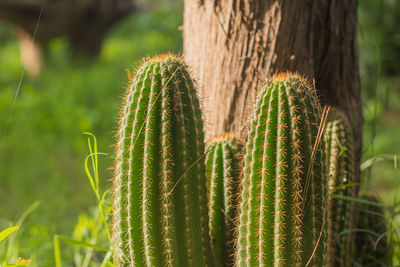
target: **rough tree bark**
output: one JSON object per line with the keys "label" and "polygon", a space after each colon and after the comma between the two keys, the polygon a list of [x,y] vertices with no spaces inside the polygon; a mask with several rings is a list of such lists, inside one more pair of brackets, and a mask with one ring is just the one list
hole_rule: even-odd
{"label": "rough tree bark", "polygon": [[314,79],[322,104],[339,107],[346,112],[353,126],[356,148],[356,166],[359,166],[362,142],[362,121],[360,87],[356,38],[357,14],[357,0],[285,0],[228,0],[224,1],[196,0],[185,0],[184,21],[184,53],[187,61],[199,83],[204,107],[207,137],[211,137],[227,131],[236,131],[245,130],[255,99],[257,91],[263,81],[272,73],[286,71],[299,72],[310,79]]}
{"label": "rough tree bark", "polygon": [[[232,131],[245,133],[259,86],[273,73],[285,71],[299,72],[314,81],[322,104],[337,107],[346,112],[353,127],[355,146],[356,183],[360,181],[360,163],[362,148],[362,118],[360,85],[356,39],[357,13],[357,0],[226,0],[222,1],[200,0],[185,0],[184,21],[184,52],[187,62],[198,79],[204,109],[207,138],[226,132]],[[351,224],[352,229],[357,225],[359,208],[355,204]],[[354,187],[354,194],[358,193],[358,187]]]}

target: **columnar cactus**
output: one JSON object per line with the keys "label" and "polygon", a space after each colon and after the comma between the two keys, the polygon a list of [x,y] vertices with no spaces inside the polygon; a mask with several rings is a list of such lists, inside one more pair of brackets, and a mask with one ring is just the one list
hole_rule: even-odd
{"label": "columnar cactus", "polygon": [[193,82],[185,66],[179,58],[169,55],[164,55],[144,61],[132,79],[126,95],[124,106],[121,113],[116,150],[116,160],[114,190],[114,218],[113,235],[116,259],[119,266],[207,266],[213,264],[209,236],[206,190],[203,126],[200,107]]}
{"label": "columnar cactus", "polygon": [[209,214],[209,224],[211,240],[211,244],[216,260],[217,266],[234,266],[234,235],[236,226],[235,221],[237,215],[238,195],[238,191],[240,183],[242,150],[243,147],[239,139],[231,135],[226,135],[212,140],[207,146],[206,171],[208,192]]}
{"label": "columnar cactus", "polygon": [[354,189],[351,185],[354,179],[353,138],[350,125],[345,114],[337,110],[332,110],[329,115],[324,137],[326,146],[327,162],[329,177],[328,234],[328,262],[329,266],[352,266],[352,245],[353,239],[351,235],[347,234],[339,236],[340,233],[347,229],[351,229],[352,213],[352,202],[340,199],[334,197],[335,195],[348,197],[353,196]]}
{"label": "columnar cactus", "polygon": [[324,147],[320,129],[321,109],[314,89],[301,77],[295,74],[287,73],[276,75],[266,82],[259,93],[248,137],[244,162],[244,172],[239,220],[237,248],[237,265],[244,266],[322,266],[326,263],[324,257],[326,233],[326,203],[327,189]]}

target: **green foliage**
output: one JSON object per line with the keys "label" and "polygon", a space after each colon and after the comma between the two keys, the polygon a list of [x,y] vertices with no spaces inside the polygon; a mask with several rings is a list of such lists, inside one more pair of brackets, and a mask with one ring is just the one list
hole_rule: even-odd
{"label": "green foliage", "polygon": [[[356,232],[360,231],[367,234],[360,234],[358,238],[362,240],[369,240],[370,243],[378,244],[384,236],[383,247],[386,247],[385,255],[387,255],[386,265],[391,266],[398,266],[400,262],[400,200],[398,197],[400,194],[400,175],[398,159],[400,155],[386,154],[373,156],[361,164],[361,169],[363,173],[363,179],[362,190],[368,192],[359,198],[352,200],[356,203],[360,203],[362,207],[360,216],[364,216],[364,222],[360,222],[359,227],[364,227],[359,229],[355,229]],[[391,182],[390,195],[390,199],[386,193],[382,195],[384,198],[378,196],[383,193],[378,193],[375,186],[371,186],[369,180],[365,179],[372,169],[376,169],[380,170],[382,162],[389,167],[386,167],[392,172],[390,177],[395,179]],[[355,257],[361,261],[367,261],[379,264],[379,262],[375,261],[374,257],[380,254],[382,255],[383,249],[381,243],[378,254],[373,254],[370,256],[359,253]],[[376,211],[381,214],[377,216],[381,219],[368,215],[369,213],[377,215],[377,213],[369,212],[369,210]],[[365,249],[370,249],[369,252],[378,252],[367,245]],[[373,225],[372,221],[377,220],[377,225]],[[379,199],[385,199],[384,203]],[[365,222],[371,222],[369,224]],[[378,259],[380,262],[382,259]]]}
{"label": "green foliage", "polygon": [[14,263],[3,263],[3,267],[20,267],[29,266],[31,262],[31,260],[27,260],[20,258]]}
{"label": "green foliage", "polygon": [[328,262],[329,266],[352,266],[352,261],[353,237],[351,233],[339,235],[344,231],[352,227],[351,222],[353,222],[354,211],[352,212],[352,202],[332,197],[335,196],[354,196],[354,159],[353,136],[351,127],[345,114],[338,110],[332,110],[329,114],[324,136],[326,146],[327,162],[329,177],[329,194],[328,217]]}
{"label": "green foliage", "polygon": [[241,163],[243,146],[240,139],[228,133],[227,135],[215,138],[211,142],[207,144],[206,169],[209,215],[209,224],[212,250],[215,256],[217,265],[222,266],[234,266],[234,249],[236,221],[238,208],[239,191],[241,180]]}
{"label": "green foliage", "polygon": [[[359,2],[358,14],[359,22],[358,39],[360,62],[361,83],[362,87],[364,124],[363,130],[363,159],[367,160],[382,154],[398,154],[400,150],[400,140],[397,135],[400,130],[400,118],[399,114],[400,106],[400,32],[398,26],[400,22],[400,1],[394,0],[364,0]],[[363,181],[367,188],[372,188],[380,193],[385,204],[392,204],[397,191],[392,189],[398,176],[393,167],[392,161],[379,161],[363,173]]]}
{"label": "green foliage", "polygon": [[[94,244],[99,242],[99,236],[104,235],[102,224],[103,223],[96,209],[94,214],[90,217],[85,214],[81,214],[79,217],[79,221],[75,227],[74,236],[73,238],[57,235],[54,236],[54,253],[56,265],[58,267],[62,267],[62,257],[61,242],[74,246],[74,260],[75,266],[87,267],[88,266],[113,266],[111,259],[112,254],[109,247],[102,247]],[[106,245],[110,245],[107,241]],[[87,240],[89,241],[82,241]]]}
{"label": "green foliage", "polygon": [[400,2],[396,0],[364,0],[359,2],[359,10],[358,14],[360,23],[358,40],[360,51],[360,68],[362,79],[363,93],[366,100],[375,100],[383,104],[385,108],[388,108],[400,110],[400,77],[399,73],[400,49],[400,33],[398,25],[400,25]]}
{"label": "green foliage", "polygon": [[[53,253],[52,238],[54,234],[67,235],[72,232],[78,215],[85,212],[96,203],[96,196],[87,192],[91,188],[84,178],[85,172],[83,165],[87,152],[86,137],[81,133],[88,131],[96,133],[100,147],[108,154],[112,155],[113,133],[116,128],[115,119],[118,115],[118,107],[126,79],[125,69],[133,69],[135,61],[145,56],[171,51],[179,53],[182,49],[181,32],[177,29],[182,22],[181,9],[169,9],[165,9],[135,13],[117,25],[109,34],[98,59],[90,60],[71,57],[70,49],[64,39],[58,39],[51,41],[45,55],[45,64],[41,75],[35,81],[24,76],[17,98],[15,96],[23,68],[20,62],[19,46],[12,33],[4,25],[0,25],[0,184],[0,230],[9,227],[8,222],[18,217],[26,207],[38,200],[43,203],[31,217],[20,234],[19,250],[23,258],[30,258],[31,253],[35,253],[39,266],[55,266]],[[113,160],[109,156],[99,159],[102,167],[99,172],[101,186],[110,186],[109,180],[112,176],[110,169]],[[73,248],[65,246],[63,260],[65,264],[73,265]]]}
{"label": "green foliage", "polygon": [[384,210],[381,206],[375,204],[380,204],[380,202],[373,194],[367,194],[360,197],[360,199],[365,200],[360,206],[360,214],[355,239],[355,245],[357,249],[355,251],[355,261],[358,265],[367,267],[370,266],[388,266],[391,260],[389,257],[389,245],[387,241],[387,231],[386,220]]}
{"label": "green foliage", "polygon": [[114,209],[113,244],[115,248],[115,257],[118,265],[153,266],[207,266],[212,264],[208,225],[204,155],[204,136],[200,105],[193,82],[185,66],[180,58],[170,55],[162,55],[144,61],[133,76],[130,82],[121,112],[116,150],[115,174],[113,195]]}
{"label": "green foliage", "polygon": [[1,232],[0,233],[0,242],[4,240],[4,239],[15,231],[19,229],[19,227],[17,226],[13,226],[15,227],[10,227],[6,229]]}
{"label": "green foliage", "polygon": [[59,235],[55,235],[53,240],[55,261],[57,267],[62,267],[62,257],[61,242],[74,246],[74,250],[73,257],[75,266],[83,267],[94,266],[106,267],[107,266],[113,266],[111,259],[112,255],[110,241],[109,218],[108,214],[112,212],[110,203],[110,199],[108,195],[108,190],[101,192],[99,181],[99,168],[98,155],[105,154],[98,152],[97,139],[92,133],[86,133],[88,137],[89,154],[86,158],[85,163],[85,168],[87,176],[93,191],[96,196],[98,204],[96,208],[92,210],[90,214],[80,214],[79,218],[74,230],[73,237],[71,238]]}
{"label": "green foliage", "polygon": [[[372,188],[379,193],[386,204],[392,204],[395,198],[396,194],[398,194],[394,188],[397,188],[398,171],[393,166],[393,156],[397,154],[398,156],[400,149],[400,138],[398,138],[398,134],[400,131],[400,117],[396,112],[390,111],[384,111],[382,104],[377,104],[377,111],[375,116],[374,113],[374,104],[372,100],[364,105],[364,118],[365,122],[364,129],[364,141],[363,160],[370,163],[370,167],[365,169],[362,179],[367,189]],[[370,131],[370,129],[375,129],[374,131]]]}
{"label": "green foliage", "polygon": [[325,155],[323,151],[324,144],[319,127],[321,123],[321,112],[317,97],[311,86],[301,77],[288,73],[276,75],[264,84],[258,96],[248,137],[244,165],[244,173],[240,208],[237,261],[239,266],[260,266],[274,264],[274,266],[323,266],[325,258],[326,220],[326,209],[327,187],[325,175]]}
{"label": "green foliage", "polygon": [[[15,224],[15,226],[10,227],[0,232],[0,262],[3,262],[3,266],[28,266],[32,262],[30,259],[26,260],[18,256],[21,251],[19,247],[17,236],[18,233],[13,233],[20,229],[26,218],[39,206],[39,202],[35,202],[23,213]],[[30,255],[34,257],[34,253],[32,251]],[[8,263],[13,262],[15,263]]]}

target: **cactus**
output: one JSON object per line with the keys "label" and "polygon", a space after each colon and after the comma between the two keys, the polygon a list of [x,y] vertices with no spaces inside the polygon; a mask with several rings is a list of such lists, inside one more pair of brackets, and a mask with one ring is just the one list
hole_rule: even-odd
{"label": "cactus", "polygon": [[121,113],[116,150],[116,161],[114,185],[113,239],[116,261],[119,266],[208,266],[213,264],[209,238],[206,190],[203,126],[200,107],[192,79],[180,58],[170,55],[164,55],[146,60],[137,71],[131,81]]}
{"label": "cactus", "polygon": [[296,74],[286,73],[276,75],[264,84],[258,96],[247,141],[244,163],[244,170],[240,208],[237,247],[237,266],[321,266],[325,265],[326,215],[327,183],[326,178],[324,146],[320,129],[321,110],[315,91],[303,78]]}
{"label": "cactus", "polygon": [[226,136],[216,138],[209,143],[207,147],[206,170],[208,192],[209,214],[209,226],[210,230],[211,244],[216,260],[218,266],[234,266],[234,244],[235,220],[237,216],[238,194],[241,170],[240,171],[241,153],[243,147],[239,139],[231,135],[224,135]]}
{"label": "cactus", "polygon": [[355,251],[355,261],[357,266],[363,266],[367,267],[378,266],[390,266],[391,261],[390,256],[391,247],[388,242],[387,237],[387,231],[388,231],[382,202],[378,198],[371,194],[364,194],[359,198],[364,201],[360,205],[360,211],[356,235],[355,236],[355,245],[357,249]]}
{"label": "cactus", "polygon": [[352,248],[353,236],[349,233],[344,235],[340,235],[342,231],[352,228],[350,224],[352,221],[352,202],[348,200],[344,200],[339,198],[335,198],[334,195],[339,196],[349,197],[353,196],[354,189],[350,186],[354,179],[353,146],[353,137],[350,125],[345,114],[337,110],[330,111],[324,137],[326,146],[328,172],[329,174],[329,191],[328,218],[328,266],[352,266]]}

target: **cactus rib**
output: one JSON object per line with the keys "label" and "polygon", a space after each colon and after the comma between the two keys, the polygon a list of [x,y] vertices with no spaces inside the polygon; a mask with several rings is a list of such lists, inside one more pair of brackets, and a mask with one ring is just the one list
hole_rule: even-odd
{"label": "cactus rib", "polygon": [[216,260],[217,266],[234,266],[234,236],[236,227],[235,220],[237,216],[238,194],[241,170],[240,169],[242,145],[239,139],[230,133],[214,139],[207,145],[206,172],[208,189],[209,205],[209,226],[210,230],[211,244]]}
{"label": "cactus rib", "polygon": [[193,82],[185,66],[180,58],[170,55],[165,55],[146,60],[139,68],[129,87],[121,117],[117,146],[114,188],[114,221],[113,232],[116,260],[120,266],[208,266],[213,264],[208,231],[208,215],[206,197],[203,130],[200,107]]}
{"label": "cactus rib", "polygon": [[323,140],[316,140],[321,118],[321,111],[317,97],[314,91],[303,78],[296,74],[284,73],[275,76],[265,83],[258,96],[247,142],[244,163],[244,172],[239,220],[237,262],[239,266],[304,266],[308,263],[312,266],[322,266],[324,261],[325,235],[325,229],[323,225],[326,216],[325,205],[327,190],[323,149]]}

